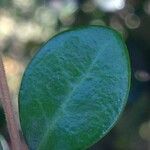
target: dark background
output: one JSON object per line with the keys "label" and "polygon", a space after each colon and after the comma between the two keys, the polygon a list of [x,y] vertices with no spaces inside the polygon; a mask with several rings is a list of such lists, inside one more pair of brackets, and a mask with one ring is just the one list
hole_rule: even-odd
{"label": "dark background", "polygon": [[[7,77],[10,89],[11,95],[13,97],[14,107],[16,111],[16,116],[18,119],[17,108],[17,95],[22,75],[29,61],[41,45],[54,35],[64,30],[81,25],[103,25],[110,26],[120,32],[123,36],[126,42],[130,56],[132,68],[132,81],[130,93],[127,106],[126,106],[125,110],[117,124],[102,140],[90,148],[88,150],[150,150],[150,0],[75,0],[0,0],[0,49],[3,55],[4,64],[6,69]],[[0,107],[0,140],[2,144],[4,137],[9,143],[9,139],[7,131],[3,112]],[[6,145],[4,150],[7,150]]]}

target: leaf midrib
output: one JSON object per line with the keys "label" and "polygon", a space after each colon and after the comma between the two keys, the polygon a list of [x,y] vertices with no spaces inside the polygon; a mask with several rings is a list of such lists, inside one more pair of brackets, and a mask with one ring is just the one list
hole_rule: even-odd
{"label": "leaf midrib", "polygon": [[[49,131],[50,132],[52,128],[54,128],[56,122],[59,120],[60,116],[59,113],[60,115],[59,111],[60,113],[63,108],[64,110],[64,108],[70,99],[73,94],[80,85],[84,82],[87,77],[88,77],[89,73],[98,59],[101,52],[101,50],[97,50],[99,51],[95,54],[95,57],[92,62],[90,66],[89,64],[89,67],[86,72],[82,75],[80,76],[82,77],[80,81],[79,80],[78,84],[75,85],[72,91],[73,92],[70,92],[69,96],[68,94],[66,101],[65,99],[63,103],[58,109],[56,114],[55,112],[55,115],[51,121],[52,124],[47,124],[49,125],[46,133],[43,137],[43,139],[40,143],[38,147],[38,150],[43,149],[41,149],[43,144],[49,135]],[[109,45],[105,45],[104,47],[104,51],[105,49],[107,48],[105,47]]]}

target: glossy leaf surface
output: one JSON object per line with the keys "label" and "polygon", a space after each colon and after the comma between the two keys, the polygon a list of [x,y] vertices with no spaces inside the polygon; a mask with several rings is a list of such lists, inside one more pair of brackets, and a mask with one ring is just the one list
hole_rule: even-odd
{"label": "glossy leaf surface", "polygon": [[27,68],[23,77],[19,97],[19,105],[21,125],[23,132],[29,146],[30,150],[84,150],[99,140],[113,127],[124,107],[128,95],[130,80],[130,69],[128,55],[125,45],[120,36],[117,32],[106,27],[90,26],[88,27],[80,28],[62,33],[56,36],[46,43],[35,56]]}

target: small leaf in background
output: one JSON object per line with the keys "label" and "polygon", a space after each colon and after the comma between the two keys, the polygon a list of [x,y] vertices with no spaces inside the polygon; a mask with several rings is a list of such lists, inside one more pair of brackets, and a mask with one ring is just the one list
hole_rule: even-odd
{"label": "small leaf in background", "polygon": [[125,106],[129,90],[130,80],[130,68],[128,54],[125,44],[119,34],[115,31],[105,27],[93,26],[87,26],[89,27],[78,28],[74,30],[64,32],[54,37],[45,44],[35,56],[27,68],[23,77],[19,97],[19,106],[21,125],[23,132],[30,150],[84,150],[102,138],[113,127],[124,107]]}
{"label": "small leaf in background", "polygon": [[2,135],[0,135],[0,150],[9,150],[9,147],[6,141]]}

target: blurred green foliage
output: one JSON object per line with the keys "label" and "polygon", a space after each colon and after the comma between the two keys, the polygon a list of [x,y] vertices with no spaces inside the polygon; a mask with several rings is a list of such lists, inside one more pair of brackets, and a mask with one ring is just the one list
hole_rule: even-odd
{"label": "blurred green foliage", "polygon": [[3,111],[1,107],[0,108],[0,129],[4,126],[5,122],[5,116]]}

